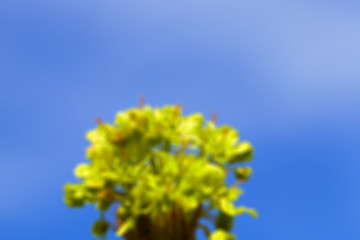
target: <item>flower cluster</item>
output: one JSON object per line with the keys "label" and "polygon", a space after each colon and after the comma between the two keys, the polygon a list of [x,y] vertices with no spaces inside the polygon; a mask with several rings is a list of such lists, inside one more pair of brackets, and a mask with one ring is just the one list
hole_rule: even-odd
{"label": "flower cluster", "polygon": [[[75,175],[81,180],[77,183],[67,183],[64,187],[66,204],[71,207],[80,207],[86,204],[94,204],[101,213],[100,219],[96,220],[92,228],[94,236],[103,238],[111,228],[119,235],[128,240],[149,239],[195,240],[195,232],[198,227],[202,228],[210,240],[225,240],[235,238],[230,233],[234,216],[244,213],[249,213],[253,216],[257,215],[255,210],[241,206],[235,206],[234,203],[242,192],[237,185],[248,179],[251,173],[251,168],[237,165],[250,161],[254,150],[249,142],[239,142],[239,136],[236,130],[227,125],[217,127],[214,120],[206,122],[201,114],[196,113],[184,116],[179,105],[156,108],[144,106],[117,113],[113,125],[98,120],[98,126],[87,133],[87,138],[91,143],[85,153],[90,162],[79,164],[75,170]],[[111,205],[116,205],[116,221],[112,224],[104,217]],[[205,225],[199,223],[200,218],[209,218],[214,224],[216,229],[212,234]],[[233,173],[238,180],[233,186],[226,186],[225,179],[228,173]],[[211,210],[217,210],[217,216],[213,218],[209,215]]]}

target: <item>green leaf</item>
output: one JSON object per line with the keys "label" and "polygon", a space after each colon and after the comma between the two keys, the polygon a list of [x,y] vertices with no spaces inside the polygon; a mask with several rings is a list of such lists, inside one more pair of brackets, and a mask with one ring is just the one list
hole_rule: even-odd
{"label": "green leaf", "polygon": [[197,200],[195,197],[187,197],[185,201],[184,202],[184,208],[191,210],[195,209],[199,204],[198,198]]}
{"label": "green leaf", "polygon": [[75,172],[75,175],[79,178],[85,178],[89,176],[91,172],[90,170],[90,166],[87,164],[86,164],[82,163],[84,164],[79,164],[76,168],[74,174]]}
{"label": "green leaf", "polygon": [[65,196],[64,200],[66,204],[67,205],[71,207],[83,207],[85,203],[84,199],[78,198],[73,198],[69,196]]}
{"label": "green leaf", "polygon": [[234,173],[235,173],[236,178],[239,180],[241,180],[245,181],[249,179],[252,173],[252,168],[250,167],[240,167],[236,168]]}
{"label": "green leaf", "polygon": [[251,159],[253,155],[253,149],[250,143],[248,142],[243,142],[236,146],[234,151],[230,157],[229,159],[229,163],[245,162],[251,160]]}
{"label": "green leaf", "polygon": [[91,179],[86,179],[84,183],[84,185],[86,188],[95,190],[103,188],[105,186],[105,182],[102,179],[98,178],[91,178],[93,179],[89,178]]}
{"label": "green leaf", "polygon": [[235,236],[221,229],[220,229],[218,230],[217,230],[213,233],[211,235],[209,240],[234,240],[235,238]]}
{"label": "green leaf", "polygon": [[231,201],[225,198],[222,198],[220,201],[220,210],[224,213],[230,216],[234,216],[238,213],[237,212],[236,208]]}
{"label": "green leaf", "polygon": [[238,198],[243,192],[241,189],[233,187],[232,187],[228,190],[227,195],[228,200],[232,201],[236,201]]}
{"label": "green leaf", "polygon": [[236,214],[240,214],[238,215],[242,214],[247,213],[251,215],[252,217],[257,218],[258,218],[259,215],[258,214],[256,210],[251,208],[243,207],[237,207],[236,210]]}
{"label": "green leaf", "polygon": [[126,220],[125,221],[120,227],[118,231],[116,232],[117,236],[124,236],[125,233],[132,229],[135,225],[135,218],[131,217]]}
{"label": "green leaf", "polygon": [[85,193],[83,189],[79,185],[75,185],[68,183],[64,186],[65,195],[64,198],[65,203],[69,206],[72,207],[82,207],[85,203]]}

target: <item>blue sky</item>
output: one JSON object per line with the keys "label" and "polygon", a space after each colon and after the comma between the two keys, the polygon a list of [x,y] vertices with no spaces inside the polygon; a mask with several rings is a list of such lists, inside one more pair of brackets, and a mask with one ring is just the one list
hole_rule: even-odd
{"label": "blue sky", "polygon": [[144,95],[147,103],[156,106],[178,103],[185,104],[185,113],[202,112],[209,118],[214,111],[219,114],[219,124],[229,124],[239,129],[242,139],[251,141],[255,148],[255,156],[251,165],[254,169],[253,179],[244,185],[245,194],[238,203],[254,207],[260,212],[260,218],[253,219],[246,215],[237,218],[234,231],[239,239],[258,240],[360,239],[360,194],[359,189],[360,151],[359,144],[360,96],[360,5],[358,1],[262,1],[258,0],[198,1],[107,1],[59,0],[5,1],[0,2],[0,192],[0,237],[7,240],[38,239],[93,239],[89,230],[92,222],[98,215],[92,206],[79,210],[66,208],[62,201],[62,184],[74,180],[72,172],[76,164],[84,161],[85,132],[95,126],[95,116],[111,122],[117,111],[137,106],[140,95]]}

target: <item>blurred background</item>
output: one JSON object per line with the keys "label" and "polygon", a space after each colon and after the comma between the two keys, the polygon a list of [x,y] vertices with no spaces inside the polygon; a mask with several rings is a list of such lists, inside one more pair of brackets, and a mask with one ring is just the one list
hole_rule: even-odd
{"label": "blurred background", "polygon": [[[137,106],[141,95],[145,95],[146,103],[155,106],[179,103],[185,105],[184,113],[202,112],[209,120],[213,111],[219,114],[218,124],[229,124],[239,129],[242,140],[249,140],[255,146],[255,157],[250,164],[254,171],[252,179],[242,186],[246,192],[237,203],[256,208],[261,216],[256,220],[245,214],[236,219],[234,231],[238,238],[247,240],[360,239],[360,174],[359,122],[360,118],[360,3],[352,0],[304,1],[259,0],[135,1],[53,0],[11,1],[0,1],[0,237],[5,240],[42,239],[93,239],[90,230],[91,224],[99,215],[92,205],[83,209],[68,209],[64,204],[62,187],[65,182],[74,181],[73,170],[77,163],[86,161],[83,150],[89,145],[84,137],[87,130],[96,127],[94,119],[100,116],[104,121],[112,122],[116,112]],[[111,233],[108,239],[117,239]],[[206,239],[200,233],[198,239]]]}

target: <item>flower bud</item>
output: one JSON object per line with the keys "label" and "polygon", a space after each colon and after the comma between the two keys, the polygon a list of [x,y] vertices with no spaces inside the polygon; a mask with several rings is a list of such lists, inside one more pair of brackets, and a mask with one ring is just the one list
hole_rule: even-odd
{"label": "flower bud", "polygon": [[246,181],[247,180],[250,178],[252,172],[252,168],[248,167],[240,167],[236,169],[234,173],[237,179],[240,180]]}

